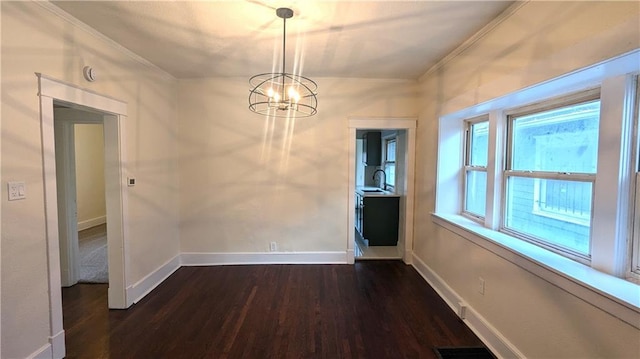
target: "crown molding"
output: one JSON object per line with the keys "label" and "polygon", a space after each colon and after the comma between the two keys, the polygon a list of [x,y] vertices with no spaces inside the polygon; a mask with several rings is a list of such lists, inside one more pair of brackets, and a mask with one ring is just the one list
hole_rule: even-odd
{"label": "crown molding", "polygon": [[504,21],[509,18],[522,7],[527,4],[530,0],[518,0],[511,5],[486,25],[443,58],[427,70],[424,74],[419,77],[419,81],[421,81],[432,73],[443,67],[464,52],[469,48],[482,39]]}
{"label": "crown molding", "polygon": [[168,80],[176,81],[177,78],[146,59],[123,46],[118,43],[65,11],[48,1],[35,1],[36,4],[52,13],[65,21],[82,30],[94,37],[138,63],[156,71],[163,77]]}

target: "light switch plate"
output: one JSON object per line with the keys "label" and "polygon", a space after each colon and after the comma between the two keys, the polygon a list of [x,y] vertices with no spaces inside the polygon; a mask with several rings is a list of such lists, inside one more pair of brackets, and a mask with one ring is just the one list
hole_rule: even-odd
{"label": "light switch plate", "polygon": [[9,182],[7,183],[8,189],[8,200],[11,201],[23,199],[27,198],[26,197],[26,187],[25,182]]}

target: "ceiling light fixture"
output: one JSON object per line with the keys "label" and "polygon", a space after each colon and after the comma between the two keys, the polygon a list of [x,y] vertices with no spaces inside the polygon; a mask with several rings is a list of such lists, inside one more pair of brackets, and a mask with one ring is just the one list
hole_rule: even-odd
{"label": "ceiling light fixture", "polygon": [[256,75],[250,78],[249,82],[251,87],[249,98],[249,109],[255,113],[277,117],[308,117],[317,114],[317,84],[312,80],[306,77],[285,72],[286,44],[286,19],[293,17],[293,11],[289,8],[277,8],[276,15],[283,19],[282,64],[281,72],[265,73]]}

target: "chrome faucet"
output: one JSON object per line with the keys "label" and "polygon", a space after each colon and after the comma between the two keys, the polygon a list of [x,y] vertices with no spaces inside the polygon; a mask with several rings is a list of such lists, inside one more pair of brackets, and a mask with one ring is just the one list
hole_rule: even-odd
{"label": "chrome faucet", "polygon": [[386,173],[385,171],[381,169],[377,169],[373,174],[373,178],[372,178],[375,182],[376,174],[380,172],[383,174],[383,180],[382,182],[383,188],[386,192]]}

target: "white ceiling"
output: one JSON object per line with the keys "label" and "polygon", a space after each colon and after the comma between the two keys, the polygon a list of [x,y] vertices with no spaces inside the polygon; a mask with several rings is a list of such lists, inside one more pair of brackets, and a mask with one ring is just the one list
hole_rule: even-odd
{"label": "white ceiling", "polygon": [[287,20],[287,72],[302,71],[302,75],[324,77],[382,78],[416,79],[446,55],[488,23],[512,3],[504,1],[384,1],[246,0],[235,1],[52,1],[55,5],[137,54],[178,78],[245,76],[272,71],[272,66],[280,66],[281,58],[283,21],[275,15],[275,8],[288,6],[294,10],[294,18]]}

